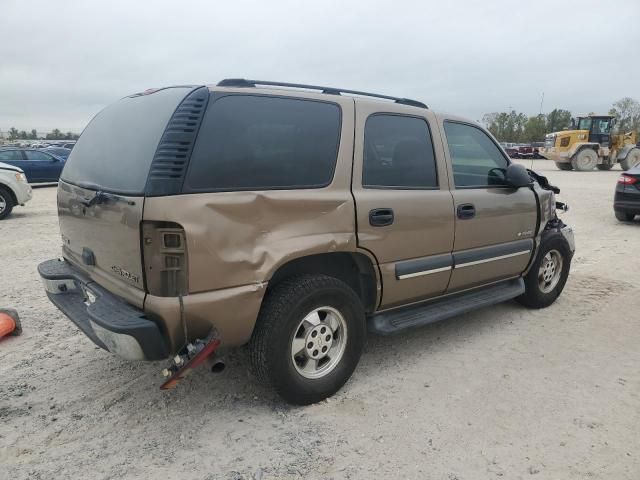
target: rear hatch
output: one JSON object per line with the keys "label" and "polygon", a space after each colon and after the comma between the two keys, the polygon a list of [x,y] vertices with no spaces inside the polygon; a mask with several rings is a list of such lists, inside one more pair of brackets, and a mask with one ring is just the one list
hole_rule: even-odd
{"label": "rear hatch", "polygon": [[194,87],[172,87],[125,98],[102,110],[84,130],[65,165],[58,188],[58,209],[64,256],[98,283],[137,306],[142,308],[144,300],[144,283],[140,236],[146,186],[150,168],[162,137],[172,116],[183,99],[192,91]]}

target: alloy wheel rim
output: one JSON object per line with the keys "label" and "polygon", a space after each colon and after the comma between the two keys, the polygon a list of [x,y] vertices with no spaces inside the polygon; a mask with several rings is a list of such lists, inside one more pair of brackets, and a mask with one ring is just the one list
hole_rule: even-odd
{"label": "alloy wheel rim", "polygon": [[299,374],[305,378],[314,379],[321,378],[333,371],[343,357],[347,340],[347,326],[343,315],[333,307],[325,306],[315,309],[305,316],[298,325],[292,337],[290,351],[293,364]]}
{"label": "alloy wheel rim", "polygon": [[539,268],[538,277],[539,287],[542,293],[549,293],[557,286],[562,272],[563,260],[561,254],[556,250],[549,250],[543,258]]}
{"label": "alloy wheel rim", "polygon": [[6,207],[6,201],[3,195],[0,194],[0,214],[1,214],[5,211]]}

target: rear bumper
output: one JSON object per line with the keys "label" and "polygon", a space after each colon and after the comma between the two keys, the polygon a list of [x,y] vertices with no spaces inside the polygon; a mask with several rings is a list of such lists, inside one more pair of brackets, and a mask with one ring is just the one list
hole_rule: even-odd
{"label": "rear bumper", "polygon": [[615,210],[627,213],[633,213],[640,214],[640,190],[634,187],[630,188],[624,188],[619,185],[618,184],[614,198],[614,210]]}
{"label": "rear bumper", "polygon": [[627,213],[631,213],[640,214],[640,202],[615,202],[614,205],[614,210],[623,212]]}
{"label": "rear bumper", "polygon": [[44,283],[45,289],[50,300],[60,310],[98,346],[128,360],[160,360],[168,357],[170,352],[162,332],[157,324],[147,318],[144,312],[130,305],[101,287],[65,261],[55,259],[43,262],[38,267],[38,271]]}

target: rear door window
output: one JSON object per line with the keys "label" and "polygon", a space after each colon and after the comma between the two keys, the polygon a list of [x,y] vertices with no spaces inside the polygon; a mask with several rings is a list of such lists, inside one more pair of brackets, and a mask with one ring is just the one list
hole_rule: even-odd
{"label": "rear door window", "polygon": [[453,168],[455,187],[486,187],[507,185],[506,178],[506,170],[509,163],[498,147],[485,132],[474,126],[457,122],[445,121],[444,128]]}
{"label": "rear door window", "polygon": [[426,121],[420,118],[388,114],[375,114],[368,118],[365,127],[363,173],[362,183],[364,187],[373,188],[390,188],[403,189],[438,188],[435,158],[430,131]]}
{"label": "rear door window", "polygon": [[23,159],[21,152],[18,150],[8,150],[4,151],[0,151],[0,162],[7,161],[22,161]]}
{"label": "rear door window", "polygon": [[229,95],[209,103],[190,162],[184,188],[185,192],[317,188],[325,186],[332,181],[340,139],[341,113],[339,106],[333,103],[291,98],[247,95]]}

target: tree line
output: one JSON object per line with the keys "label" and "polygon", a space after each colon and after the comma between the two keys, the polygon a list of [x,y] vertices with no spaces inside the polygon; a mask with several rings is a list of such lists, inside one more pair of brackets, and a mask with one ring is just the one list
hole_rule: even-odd
{"label": "tree line", "polygon": [[8,132],[8,140],[12,141],[19,140],[36,140],[40,139],[53,140],[77,140],[80,135],[70,132],[64,133],[57,128],[48,133],[43,137],[38,135],[37,129],[33,129],[29,132],[22,130],[20,131],[13,127]]}
{"label": "tree line", "polygon": [[[541,114],[533,116],[528,116],[523,113],[519,113],[514,110],[510,112],[494,112],[483,115],[482,121],[493,135],[501,142],[528,143],[544,141],[545,134],[570,128],[572,115],[570,111],[556,108],[547,114]],[[640,134],[640,102],[629,97],[624,97],[614,103],[608,113],[616,116],[616,123],[614,129],[615,133],[634,131]]]}

